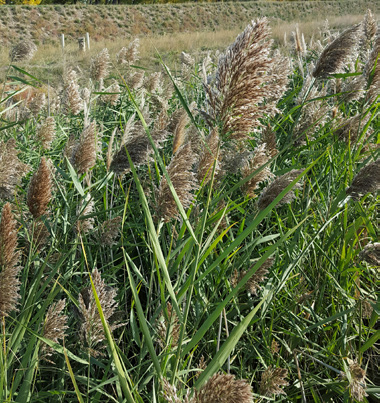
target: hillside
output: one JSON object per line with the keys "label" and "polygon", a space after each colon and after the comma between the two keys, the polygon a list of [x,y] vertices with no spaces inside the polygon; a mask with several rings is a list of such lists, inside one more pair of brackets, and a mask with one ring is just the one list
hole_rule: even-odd
{"label": "hillside", "polygon": [[363,14],[368,7],[376,14],[380,11],[380,3],[375,1],[347,0],[334,1],[290,2],[263,2],[215,3],[196,3],[164,5],[112,6],[60,6],[62,5],[33,7],[25,6],[2,6],[0,16],[0,44],[8,46],[22,39],[33,39],[37,45],[54,43],[62,32],[69,39],[75,39],[86,32],[90,33],[92,40],[97,41],[107,39],[125,39],[130,36],[149,34],[157,35],[176,32],[213,31],[223,29],[243,28],[252,19],[263,15],[279,20],[289,21],[294,20],[301,21],[353,14]]}

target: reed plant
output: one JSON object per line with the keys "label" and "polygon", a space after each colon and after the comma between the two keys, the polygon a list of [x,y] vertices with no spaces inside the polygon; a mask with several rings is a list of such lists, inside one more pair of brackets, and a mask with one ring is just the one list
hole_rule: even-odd
{"label": "reed plant", "polygon": [[[29,402],[259,402],[272,400],[288,402],[373,401],[380,398],[378,368],[379,310],[378,287],[379,251],[377,217],[379,183],[378,56],[379,35],[374,32],[373,16],[369,11],[362,23],[339,34],[324,31],[325,42],[306,44],[299,27],[295,33],[296,45],[274,51],[267,19],[254,20],[222,54],[209,53],[199,64],[190,54],[182,53],[181,68],[171,71],[160,56],[160,72],[146,71],[139,63],[138,39],[115,53],[104,50],[82,71],[67,63],[57,89],[20,67],[14,57],[0,103],[0,309],[1,331],[0,366],[0,401]],[[351,82],[361,78],[360,96],[345,96],[359,88]]]}

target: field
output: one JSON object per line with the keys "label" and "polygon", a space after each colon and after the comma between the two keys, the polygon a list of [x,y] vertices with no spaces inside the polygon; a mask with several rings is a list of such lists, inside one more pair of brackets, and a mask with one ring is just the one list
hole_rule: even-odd
{"label": "field", "polygon": [[[380,186],[379,133],[380,39],[374,14],[367,10],[360,18],[335,15],[334,29],[326,24],[303,34],[306,22],[286,26],[290,34],[284,39],[284,25],[262,18],[251,21],[236,38],[238,27],[212,33],[175,33],[164,41],[156,34],[148,39],[131,38],[117,43],[100,38],[88,52],[79,53],[71,43],[63,53],[54,43],[34,44],[26,38],[11,50],[0,89],[0,402],[135,402],[242,403],[276,401],[289,402],[374,402],[380,399],[379,354],[379,312],[378,279],[380,263],[380,244],[378,240],[378,193]],[[177,47],[171,59],[169,53],[175,41]]]}

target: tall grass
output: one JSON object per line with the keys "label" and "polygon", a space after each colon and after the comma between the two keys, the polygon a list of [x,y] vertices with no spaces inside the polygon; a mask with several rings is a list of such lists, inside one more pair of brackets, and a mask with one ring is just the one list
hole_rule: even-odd
{"label": "tall grass", "polygon": [[151,76],[139,65],[137,50],[125,53],[120,64],[112,64],[105,50],[92,60],[92,69],[74,70],[66,59],[62,84],[56,87],[12,63],[0,102],[0,210],[0,312],[1,316],[0,391],[1,401],[122,402],[245,402],[274,400],[294,402],[367,401],[379,399],[378,354],[378,323],[379,305],[376,285],[378,266],[377,192],[379,188],[378,131],[378,66],[379,38],[360,27],[342,53],[339,34],[323,31],[323,43],[302,44],[284,55],[273,51],[266,19],[253,22],[220,57],[211,54],[200,65],[184,54],[180,75],[170,70],[161,58],[160,74]]}

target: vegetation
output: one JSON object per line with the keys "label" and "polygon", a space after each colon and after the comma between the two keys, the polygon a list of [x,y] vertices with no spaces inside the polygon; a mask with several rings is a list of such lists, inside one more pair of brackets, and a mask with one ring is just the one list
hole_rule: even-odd
{"label": "vegetation", "polygon": [[25,68],[36,53],[35,45],[26,39],[13,48],[0,98],[0,308],[1,328],[0,371],[0,400],[20,402],[56,401],[65,402],[262,402],[270,400],[294,402],[365,401],[379,399],[378,352],[378,318],[380,309],[376,283],[380,262],[376,220],[380,173],[378,141],[379,74],[380,37],[372,14],[368,11],[363,21],[338,35],[323,27],[320,38],[307,43],[297,28],[292,46],[274,51],[267,19],[253,20],[226,51],[218,56],[211,52],[198,64],[190,54],[182,53],[180,72],[173,73],[160,58],[160,70],[149,73],[139,63],[139,39],[134,40],[113,55],[105,48],[96,55],[87,69],[78,70],[64,61],[61,84],[54,86]]}

